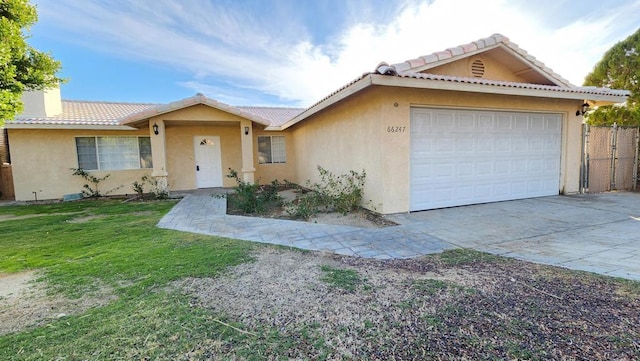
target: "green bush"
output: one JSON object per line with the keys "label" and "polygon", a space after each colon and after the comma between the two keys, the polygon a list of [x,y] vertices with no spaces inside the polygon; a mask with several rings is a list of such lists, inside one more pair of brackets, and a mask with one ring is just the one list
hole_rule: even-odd
{"label": "green bush", "polygon": [[230,168],[227,177],[235,179],[237,184],[233,193],[227,197],[229,203],[232,208],[236,209],[245,214],[258,213],[262,213],[266,211],[268,205],[272,205],[281,201],[278,195],[279,183],[276,179],[268,185],[260,185],[257,183],[246,182],[240,179],[237,172]]}
{"label": "green bush", "polygon": [[348,173],[337,176],[320,166],[317,166],[320,177],[320,182],[316,183],[307,182],[308,191],[304,193],[295,203],[288,205],[287,212],[292,216],[297,218],[308,219],[315,214],[325,211],[335,211],[346,214],[355,209],[360,203],[362,199],[366,175],[364,170],[360,173],[352,170]]}

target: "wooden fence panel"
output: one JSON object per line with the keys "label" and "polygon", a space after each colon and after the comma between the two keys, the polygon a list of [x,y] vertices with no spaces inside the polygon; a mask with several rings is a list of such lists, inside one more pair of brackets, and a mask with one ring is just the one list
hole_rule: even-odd
{"label": "wooden fence panel", "polygon": [[614,166],[615,176],[614,178],[615,182],[615,189],[620,190],[630,190],[634,188],[634,174],[636,171],[635,167],[637,140],[637,136],[638,128],[618,128],[617,131],[616,154],[615,167]]}
{"label": "wooden fence panel", "polygon": [[582,165],[588,170],[584,172],[587,176],[586,191],[590,193],[596,193],[614,190],[634,190],[638,169],[637,165],[638,139],[638,127],[624,128],[613,126],[611,127],[588,127],[585,137],[586,164]]}
{"label": "wooden fence panel", "polygon": [[0,199],[15,199],[12,171],[11,164],[0,164]]}
{"label": "wooden fence panel", "polygon": [[588,155],[588,193],[597,193],[610,191],[611,175],[611,127],[590,127],[589,132]]}

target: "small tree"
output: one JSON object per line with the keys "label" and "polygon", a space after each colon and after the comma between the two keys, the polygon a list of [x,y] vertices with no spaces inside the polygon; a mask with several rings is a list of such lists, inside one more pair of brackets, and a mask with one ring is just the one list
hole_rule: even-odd
{"label": "small tree", "polygon": [[40,52],[28,45],[26,41],[30,28],[37,20],[36,7],[30,4],[28,0],[0,0],[0,127],[6,119],[11,119],[22,110],[21,96],[24,91],[42,89],[57,86],[62,80],[55,75],[62,66],[47,53]]}

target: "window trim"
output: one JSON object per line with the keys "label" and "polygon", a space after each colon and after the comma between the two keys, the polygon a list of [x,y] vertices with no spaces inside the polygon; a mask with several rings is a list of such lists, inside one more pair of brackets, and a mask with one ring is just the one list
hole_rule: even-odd
{"label": "window trim", "polygon": [[[144,135],[123,135],[111,136],[89,135],[84,136],[74,136],[74,147],[76,155],[76,163],[78,167],[87,171],[120,171],[153,169],[153,164],[149,167],[142,167],[141,151],[140,144],[140,138],[148,138],[150,147],[149,152],[153,161],[153,153],[151,147],[151,137]],[[98,142],[98,138],[135,138],[138,157],[138,167],[135,168],[104,169],[100,167],[100,154]],[[88,169],[80,167],[77,138],[93,138],[94,142],[96,169]]]}
{"label": "window trim", "polygon": [[[258,135],[256,139],[257,144],[258,164],[263,165],[286,164],[288,160],[287,159],[287,143],[285,135]],[[274,137],[282,138],[284,146],[284,161],[275,162],[273,161],[274,157],[273,140]],[[269,138],[269,142],[270,160],[272,161],[266,162],[260,162],[260,138]]]}

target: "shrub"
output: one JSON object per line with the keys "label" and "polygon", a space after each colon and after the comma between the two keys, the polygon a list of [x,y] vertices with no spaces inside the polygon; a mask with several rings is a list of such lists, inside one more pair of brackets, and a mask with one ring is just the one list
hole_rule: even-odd
{"label": "shrub", "polygon": [[82,192],[85,197],[91,197],[95,198],[107,195],[112,192],[113,192],[122,187],[122,185],[107,191],[103,193],[99,189],[99,184],[103,181],[110,177],[110,174],[106,174],[104,177],[99,178],[89,173],[81,168],[70,168],[74,171],[73,174],[81,177],[87,181],[83,186]]}
{"label": "shrub", "polygon": [[144,196],[144,178],[143,176],[142,182],[134,181],[132,185],[132,189],[136,192],[139,198],[143,198]]}
{"label": "shrub", "polygon": [[141,177],[141,182],[134,181],[132,185],[132,189],[136,192],[141,199],[144,198],[144,185],[149,183],[150,187],[149,196],[153,199],[166,199],[169,195],[168,191],[164,188],[159,186],[158,181],[156,178],[145,175]]}
{"label": "shrub", "polygon": [[325,211],[335,211],[346,214],[355,209],[360,203],[362,199],[366,175],[364,170],[360,173],[352,170],[345,174],[337,176],[320,166],[317,167],[320,177],[320,182],[316,183],[307,182],[308,191],[301,196],[295,203],[288,205],[287,212],[292,216],[297,218],[308,219],[315,214]]}
{"label": "shrub", "polygon": [[240,179],[237,172],[229,167],[229,173],[226,177],[235,179],[236,183],[233,194],[227,197],[231,207],[238,210],[243,213],[247,214],[254,213],[264,213],[269,204],[277,203],[281,201],[278,195],[279,183],[276,179],[268,185],[260,185],[257,183],[246,182]]}

